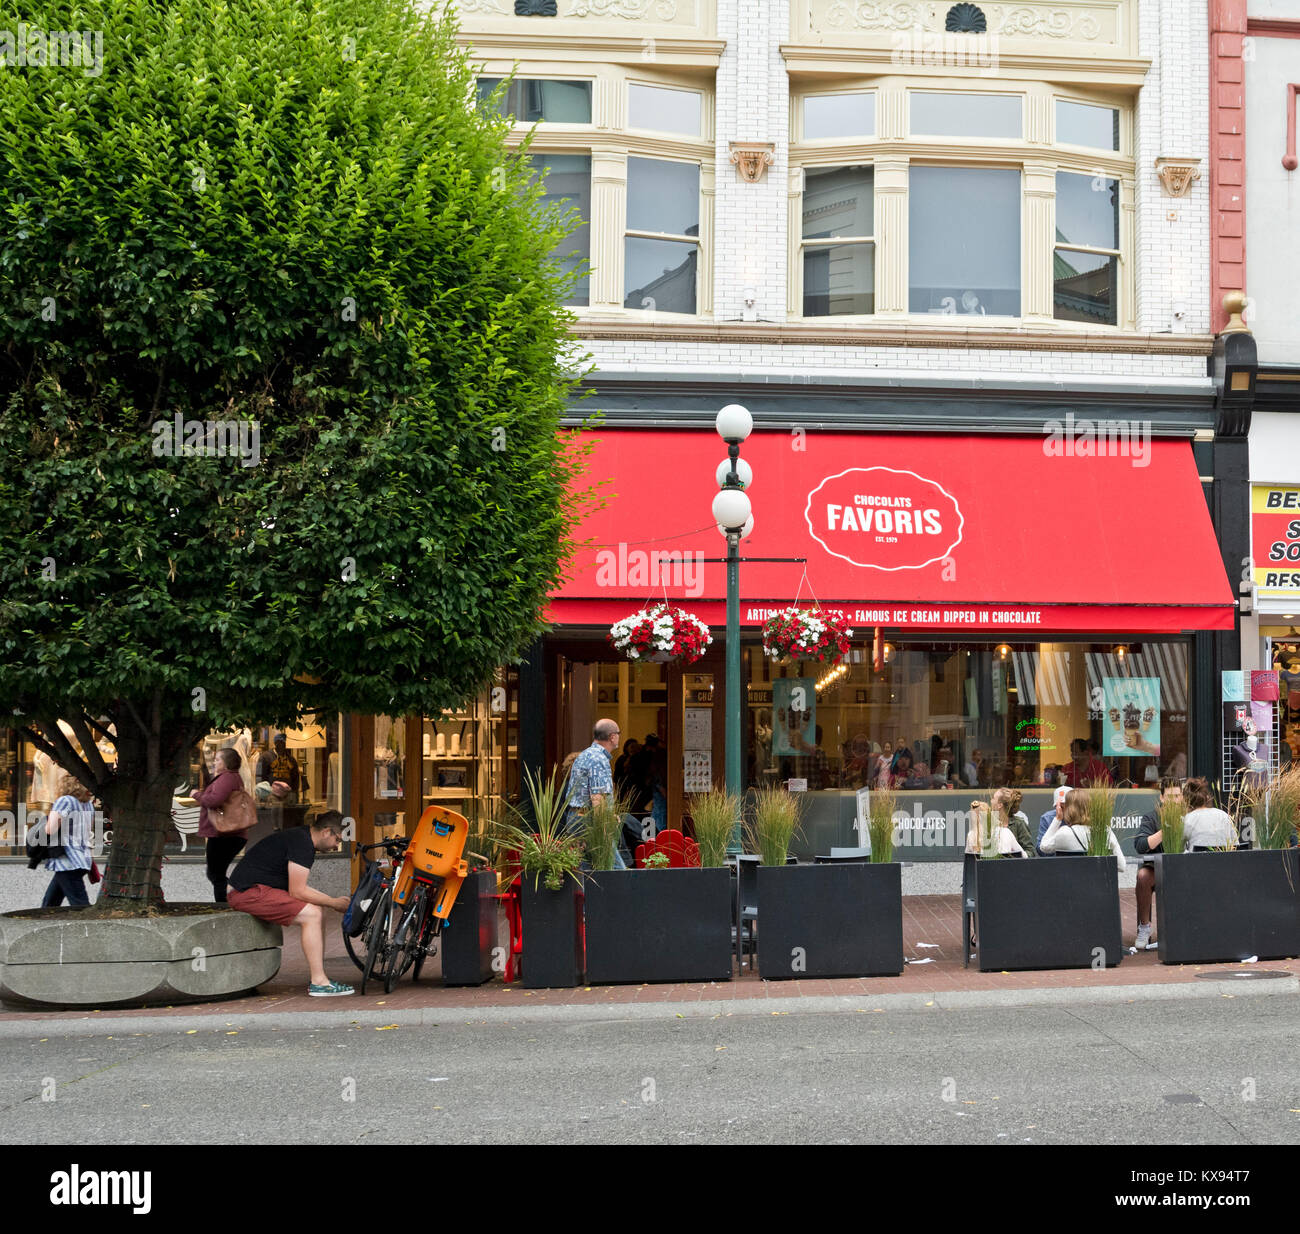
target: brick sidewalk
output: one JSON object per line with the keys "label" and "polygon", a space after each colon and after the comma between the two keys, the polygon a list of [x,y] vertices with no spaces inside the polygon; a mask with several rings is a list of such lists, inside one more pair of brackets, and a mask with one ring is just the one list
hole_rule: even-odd
{"label": "brick sidewalk", "polygon": [[[900,977],[766,981],[747,971],[730,982],[687,984],[628,985],[530,991],[495,979],[481,988],[443,988],[438,957],[430,961],[418,986],[405,978],[391,996],[372,984],[365,997],[314,999],[306,995],[307,971],[296,937],[287,937],[284,964],[276,978],[262,986],[259,995],[225,1001],[151,1009],[150,1015],[218,1014],[224,1010],[251,1013],[389,1008],[395,1011],[422,1008],[472,1009],[515,1005],[520,1003],[589,1006],[624,1004],[832,996],[860,996],[937,991],[1041,990],[1190,983],[1202,972],[1225,976],[1244,966],[1237,964],[1163,966],[1155,950],[1125,957],[1120,967],[1103,970],[1080,969],[985,973],[963,967],[960,942],[960,897],[931,895],[904,897],[904,954],[910,959],[932,958],[932,963],[909,964]],[[348,958],[336,925],[327,938],[326,966],[331,978],[355,985],[360,975]],[[138,1009],[115,1011],[19,1011],[4,1006],[0,1020],[108,1018],[140,1014]],[[1132,894],[1121,897],[1124,941],[1130,945],[1135,933],[1135,906]],[[1300,976],[1300,960],[1270,961],[1259,966]],[[508,937],[503,918],[500,937],[504,946]]]}

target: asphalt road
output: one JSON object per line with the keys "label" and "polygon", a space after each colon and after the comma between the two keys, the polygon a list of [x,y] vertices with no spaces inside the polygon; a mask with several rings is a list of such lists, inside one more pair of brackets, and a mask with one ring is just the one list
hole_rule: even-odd
{"label": "asphalt road", "polygon": [[601,1020],[597,1010],[587,1019],[393,1028],[250,1029],[0,1040],[0,1122],[10,1143],[42,1144],[665,1143],[1121,1144],[1285,1143],[1300,1139],[1300,1055],[1295,996],[988,1009],[724,1015],[713,1019]]}

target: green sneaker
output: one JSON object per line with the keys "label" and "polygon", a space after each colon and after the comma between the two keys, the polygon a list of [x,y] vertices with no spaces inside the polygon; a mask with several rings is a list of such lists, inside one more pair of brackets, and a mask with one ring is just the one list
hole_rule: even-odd
{"label": "green sneaker", "polygon": [[323,985],[311,984],[308,991],[309,996],[316,997],[327,997],[351,995],[355,993],[354,987],[331,981]]}

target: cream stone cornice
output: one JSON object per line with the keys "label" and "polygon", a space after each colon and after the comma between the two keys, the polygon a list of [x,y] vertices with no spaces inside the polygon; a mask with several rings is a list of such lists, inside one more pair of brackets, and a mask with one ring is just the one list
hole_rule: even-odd
{"label": "cream stone cornice", "polygon": [[530,41],[522,32],[480,32],[461,34],[459,42],[469,50],[471,57],[513,61],[559,60],[573,62],[610,63],[646,67],[695,67],[716,69],[726,45],[725,40],[653,37],[653,64],[646,59],[647,39],[640,37],[624,37],[608,35],[553,35],[547,32]]}
{"label": "cream stone cornice", "polygon": [[763,345],[780,344],[897,347],[944,347],[964,349],[1082,351],[1179,355],[1209,355],[1213,349],[1213,336],[1152,334],[1128,331],[1001,327],[947,327],[923,323],[860,323],[833,325],[824,323],[656,322],[583,316],[570,327],[570,333],[584,340],[694,342]]}
{"label": "cream stone cornice", "polygon": [[999,52],[996,77],[990,77],[975,64],[961,71],[945,65],[899,64],[896,49],[889,45],[851,48],[805,44],[782,44],[780,50],[791,75],[809,74],[859,77],[884,74],[919,78],[964,76],[976,81],[987,81],[991,90],[1003,85],[1009,80],[1038,80],[1133,89],[1142,86],[1151,63],[1149,58],[1110,57],[1090,55],[1066,56]]}

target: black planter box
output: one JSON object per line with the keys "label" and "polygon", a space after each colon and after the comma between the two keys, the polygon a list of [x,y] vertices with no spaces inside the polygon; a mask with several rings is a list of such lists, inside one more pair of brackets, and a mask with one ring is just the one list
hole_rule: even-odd
{"label": "black planter box", "polygon": [[1162,964],[1232,961],[1258,956],[1261,960],[1300,956],[1300,849],[1157,855],[1155,863],[1158,954]]}
{"label": "black planter box", "polygon": [[1074,968],[1093,967],[1095,957],[1110,968],[1119,964],[1123,956],[1117,866],[1114,856],[1096,857],[1078,856],[980,860],[975,863],[975,889],[978,966],[981,971]]}
{"label": "black planter box", "polygon": [[800,978],[899,975],[904,969],[902,928],[901,867],[898,863],[795,865],[758,868],[758,949],[760,974],[765,980]]}
{"label": "black planter box", "polygon": [[564,885],[560,891],[548,891],[541,879],[525,873],[522,878],[522,953],[523,983],[526,988],[572,988],[580,983],[583,966],[581,929],[582,915],[580,903],[581,889],[572,877],[566,876]]}
{"label": "black planter box", "polygon": [[483,984],[493,977],[493,953],[498,945],[498,901],[496,897],[496,875],[489,870],[469,874],[463,883],[441,934],[442,972],[444,986],[474,986]]}
{"label": "black planter box", "polygon": [[727,867],[601,871],[588,875],[585,885],[587,983],[720,981],[732,979],[731,877]]}

